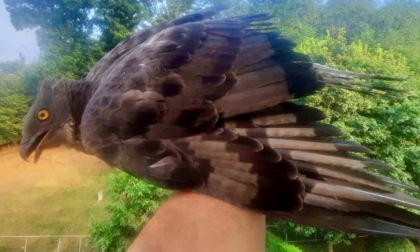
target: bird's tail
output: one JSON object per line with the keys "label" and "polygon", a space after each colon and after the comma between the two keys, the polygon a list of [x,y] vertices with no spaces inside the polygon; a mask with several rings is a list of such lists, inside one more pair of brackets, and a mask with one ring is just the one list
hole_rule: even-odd
{"label": "bird's tail", "polygon": [[359,73],[348,71],[344,71],[331,67],[317,63],[313,63],[313,67],[318,74],[320,79],[326,84],[332,86],[362,93],[368,94],[379,95],[383,95],[388,97],[397,98],[401,98],[401,94],[407,94],[406,90],[399,89],[388,86],[370,83],[365,80],[374,80],[397,81],[403,81],[408,79],[402,78],[389,77],[380,75],[372,74]]}

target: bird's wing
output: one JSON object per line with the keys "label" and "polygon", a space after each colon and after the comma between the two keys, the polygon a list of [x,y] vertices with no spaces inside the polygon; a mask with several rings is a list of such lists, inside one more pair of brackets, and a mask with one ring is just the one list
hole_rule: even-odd
{"label": "bird's wing", "polygon": [[[237,70],[245,67],[249,63],[254,63],[270,58],[275,52],[266,46],[270,46],[268,38],[284,44],[283,51],[295,61],[301,54],[289,54],[294,43],[286,38],[277,38],[276,34],[247,30],[256,22],[269,19],[268,15],[263,14],[229,18],[221,20],[211,20],[181,19],[182,22],[176,20],[162,29],[152,29],[155,34],[146,36],[141,35],[135,35],[123,42],[106,55],[88,76],[87,80],[94,82],[99,86],[90,103],[99,103],[100,98],[107,95],[116,96],[115,91],[121,92],[131,90],[138,90],[142,92],[147,92],[147,99],[158,100],[163,107],[161,113],[156,121],[149,125],[147,132],[141,131],[142,137],[151,138],[175,138],[204,132],[213,127],[222,111],[217,109],[225,105],[216,105],[216,101],[226,94],[238,84]],[[284,81],[284,72],[278,72],[280,81],[279,88],[280,93],[289,87]],[[285,90],[277,102],[288,99],[294,95]],[[257,50],[249,54],[243,52],[255,50],[247,47],[255,43],[262,43]],[[254,53],[263,53],[254,57]],[[263,64],[270,64],[274,62],[263,62]],[[260,105],[253,109],[258,109],[263,107]],[[140,133],[133,129],[133,134]],[[280,67],[274,70],[282,71]],[[269,85],[272,90],[274,85]],[[267,93],[267,88],[262,89]],[[290,66],[282,66],[286,69]],[[269,105],[274,104],[271,100]]]}
{"label": "bird's wing", "polygon": [[86,76],[86,80],[92,81],[94,83],[98,83],[102,80],[104,75],[108,72],[110,67],[123,58],[128,54],[137,48],[142,44],[154,36],[158,33],[167,28],[191,22],[195,22],[204,20],[210,18],[218,12],[225,8],[224,6],[218,6],[205,9],[200,12],[189,14],[174,20],[168,23],[165,23],[150,27],[137,32],[118,43],[115,47],[101,58],[90,71]]}
{"label": "bird's wing", "polygon": [[381,162],[356,157],[353,153],[372,153],[369,149],[356,143],[336,139],[342,134],[337,128],[317,122],[324,117],[321,111],[308,107],[286,102],[265,111],[238,115],[224,120],[224,129],[209,135],[196,136],[177,140],[176,144],[187,153],[194,157],[200,169],[207,172],[207,185],[198,190],[233,203],[267,212],[270,215],[317,227],[367,234],[380,234],[396,236],[420,237],[420,216],[410,210],[420,210],[420,200],[401,191],[419,192],[418,188],[394,180],[385,176],[372,173],[369,169],[391,170],[395,169]]}
{"label": "bird's wing", "polygon": [[[153,101],[164,107],[156,120],[150,120],[146,130],[141,120],[128,121],[132,126],[142,131],[128,130],[134,136],[146,139],[160,139],[156,156],[147,157],[148,162],[138,161],[134,156],[136,148],[119,148],[128,151],[117,154],[122,167],[137,177],[151,176],[154,183],[161,185],[169,182],[172,188],[190,188],[244,207],[252,208],[299,222],[325,227],[365,233],[379,233],[411,237],[420,236],[420,216],[400,208],[420,209],[420,201],[399,190],[419,190],[408,185],[365,171],[370,168],[389,170],[394,168],[382,163],[356,157],[353,153],[371,153],[367,148],[355,143],[336,140],[341,131],[331,126],[318,123],[323,117],[322,111],[290,103],[291,99],[313,94],[326,84],[337,85],[358,77],[375,77],[342,72],[313,64],[309,57],[293,50],[294,42],[272,30],[271,25],[265,21],[270,17],[263,14],[234,17],[220,20],[195,19],[188,18],[156,30],[139,40],[135,35],[117,46],[107,57],[117,57],[110,61],[106,59],[87,77],[99,83],[98,90],[90,103],[95,104],[102,96],[135,89],[148,94]],[[141,150],[152,151],[157,141],[150,141],[150,149],[147,141],[137,139],[129,143],[141,142]],[[148,104],[141,109],[154,115],[157,106]],[[137,164],[144,164],[146,171],[137,172]],[[91,110],[87,115],[101,114]],[[95,120],[84,128],[94,126]],[[346,216],[353,222],[345,223]],[[108,127],[119,127],[114,124]]]}

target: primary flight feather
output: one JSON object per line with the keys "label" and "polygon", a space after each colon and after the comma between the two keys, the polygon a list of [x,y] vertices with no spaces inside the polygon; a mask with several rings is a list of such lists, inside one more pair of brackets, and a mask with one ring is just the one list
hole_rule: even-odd
{"label": "primary flight feather", "polygon": [[[325,115],[319,110],[290,102],[295,98],[311,95],[326,85],[355,88],[349,84],[353,78],[384,78],[379,76],[346,72],[313,63],[308,56],[294,51],[295,42],[273,31],[266,14],[237,16],[218,20],[210,19],[216,9],[209,9],[136,33],[120,43],[100,60],[83,80],[75,81],[49,79],[41,85],[38,96],[26,117],[20,151],[21,156],[26,160],[34,151],[36,161],[44,148],[65,142],[97,157],[135,176],[165,188],[197,191],[229,202],[233,204],[263,212],[269,215],[319,227],[362,233],[409,237],[420,237],[420,216],[406,209],[420,209],[420,200],[400,191],[400,189],[419,191],[415,187],[369,172],[368,168],[392,170],[388,165],[368,159],[356,158],[352,152],[371,153],[369,149],[356,143],[336,140],[341,132],[332,126],[319,123]],[[367,88],[365,92],[376,92]]]}

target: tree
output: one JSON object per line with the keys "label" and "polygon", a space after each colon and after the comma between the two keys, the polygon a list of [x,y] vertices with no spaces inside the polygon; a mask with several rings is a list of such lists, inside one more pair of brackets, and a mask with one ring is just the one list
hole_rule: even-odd
{"label": "tree", "polygon": [[0,75],[9,74],[15,75],[20,73],[24,67],[25,65],[25,60],[23,56],[18,60],[2,61],[0,61]]}
{"label": "tree", "polygon": [[38,44],[41,50],[39,63],[31,66],[29,71],[25,71],[23,79],[29,93],[32,94],[38,84],[46,77],[63,77],[79,79],[83,77],[103,53],[98,46],[98,42],[90,37],[93,31],[93,23],[90,17],[90,14],[94,7],[92,0],[67,0],[63,1],[55,0],[6,0],[7,9],[10,14],[11,22],[18,31],[27,28],[37,28],[36,32]]}
{"label": "tree", "polygon": [[367,241],[366,247],[367,251],[372,252],[415,252],[416,250],[414,244],[407,239],[399,239],[384,237],[370,237]]}
{"label": "tree", "polygon": [[420,68],[420,48],[417,43],[420,39],[420,26],[418,25],[420,22],[420,1],[404,0],[394,0],[387,3],[387,4],[378,10],[377,17],[372,20],[375,37],[375,40],[381,43],[384,48],[395,50],[403,54],[407,57],[410,68],[415,72]]}
{"label": "tree", "polygon": [[0,145],[7,144],[7,143],[16,142],[20,139],[22,119],[25,115],[28,109],[29,98],[25,96],[23,91],[24,89],[19,77],[15,75],[5,74],[0,74]]}
{"label": "tree", "polygon": [[95,27],[99,30],[100,36],[100,40],[103,44],[103,51],[110,51],[116,44],[131,34],[140,21],[145,20],[150,20],[151,14],[152,1],[148,0],[144,0],[140,1],[136,0],[120,0],[102,1],[96,0],[94,3],[93,19]]}
{"label": "tree", "polygon": [[280,30],[282,30],[285,35],[297,40],[298,41],[302,41],[307,37],[315,36],[319,33],[316,26],[320,21],[320,12],[322,5],[322,1],[314,0],[299,0],[301,1],[285,0],[280,1],[268,0],[263,1],[255,0],[250,0],[250,12],[265,12],[273,15],[273,21]]}
{"label": "tree", "polygon": [[37,33],[38,44],[42,51],[49,47],[53,42],[65,45],[85,40],[93,30],[93,24],[88,16],[94,7],[91,0],[68,0],[64,1],[52,0],[5,0],[6,8],[10,15],[12,23],[17,30],[21,30],[27,28],[38,28]]}
{"label": "tree", "polygon": [[331,231],[323,230],[294,223],[285,221],[277,220],[270,220],[270,226],[269,231],[275,235],[279,237],[284,237],[287,235],[294,235],[298,237],[314,237],[315,235],[324,240],[328,243],[329,251],[333,251],[333,245],[343,243],[349,245],[354,238],[356,238],[356,235],[343,232]]}
{"label": "tree", "polygon": [[34,95],[38,84],[47,77],[78,79],[83,78],[104,53],[104,50],[109,50],[118,42],[130,34],[141,19],[150,18],[150,10],[151,2],[147,0],[141,1],[132,0],[118,1],[80,0],[6,0],[7,9],[10,13],[12,24],[19,30],[26,28],[37,28],[37,35],[38,43],[41,49],[40,59],[38,63],[31,66],[25,71],[22,79],[25,85],[27,94]]}
{"label": "tree", "polygon": [[194,3],[198,1],[195,0],[164,0],[159,4],[154,5],[154,12],[155,16],[153,22],[154,23],[156,24],[168,22],[185,14],[189,11],[190,11],[193,6]]}
{"label": "tree", "polygon": [[376,10],[376,4],[374,0],[330,0],[325,4],[321,14],[323,18],[320,24],[321,28],[325,31],[328,30],[333,33],[338,32],[343,28],[347,31],[346,34],[347,38],[350,38],[364,30],[370,26],[375,14]]}

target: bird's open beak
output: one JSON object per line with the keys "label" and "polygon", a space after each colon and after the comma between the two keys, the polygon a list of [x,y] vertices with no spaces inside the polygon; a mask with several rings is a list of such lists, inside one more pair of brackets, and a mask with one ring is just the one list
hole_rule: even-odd
{"label": "bird's open beak", "polygon": [[48,133],[50,131],[46,131],[39,133],[29,138],[25,138],[21,140],[20,147],[20,156],[26,161],[28,161],[29,156],[34,152],[35,152],[34,162],[36,163],[41,155],[42,151],[41,145],[49,138]]}

